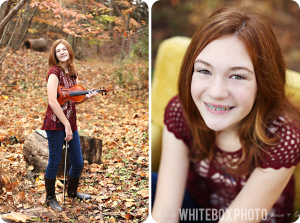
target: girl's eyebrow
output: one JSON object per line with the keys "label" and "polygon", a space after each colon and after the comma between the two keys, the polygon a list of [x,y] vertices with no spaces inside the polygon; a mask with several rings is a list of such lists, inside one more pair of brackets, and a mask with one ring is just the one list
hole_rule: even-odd
{"label": "girl's eyebrow", "polygon": [[196,59],[195,62],[195,63],[199,62],[209,67],[213,68],[214,67],[210,64],[200,59]]}
{"label": "girl's eyebrow", "polygon": [[229,69],[234,71],[237,70],[245,70],[252,74],[254,74],[253,71],[252,71],[249,69],[245,67],[233,67]]}
{"label": "girl's eyebrow", "polygon": [[[238,67],[232,67],[229,69],[233,71],[240,70],[245,70],[252,74],[254,74],[253,71],[252,71],[246,67],[236,66]],[[196,59],[195,62],[196,63],[201,63],[208,67],[213,68],[213,66],[207,62],[204,61],[200,59]]]}

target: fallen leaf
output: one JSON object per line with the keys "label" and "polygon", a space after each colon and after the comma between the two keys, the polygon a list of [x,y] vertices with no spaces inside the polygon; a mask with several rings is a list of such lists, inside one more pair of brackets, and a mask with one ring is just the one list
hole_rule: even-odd
{"label": "fallen leaf", "polygon": [[87,222],[89,220],[84,216],[79,216],[78,219],[80,222]]}
{"label": "fallen leaf", "polygon": [[30,219],[31,219],[30,217],[24,214],[23,214],[16,212],[11,212],[10,214],[5,216],[5,218],[11,219],[12,221],[17,222],[25,222]]}
{"label": "fallen leaf", "polygon": [[4,184],[8,184],[9,182],[9,178],[3,175],[2,174],[2,179],[4,183]]}
{"label": "fallen leaf", "polygon": [[128,214],[127,214],[123,216],[125,217],[124,218],[127,220],[129,220],[132,215]]}
{"label": "fallen leaf", "polygon": [[137,192],[139,194],[143,196],[143,198],[148,198],[149,196],[149,191],[147,190],[141,190]]}
{"label": "fallen leaf", "polygon": [[67,217],[65,212],[61,212],[58,214],[62,215],[65,220],[70,221],[70,218]]}
{"label": "fallen leaf", "polygon": [[46,193],[44,193],[37,201],[38,203],[43,205],[45,203],[46,197]]}
{"label": "fallen leaf", "polygon": [[22,191],[16,195],[15,198],[15,202],[18,203],[22,203],[24,201],[25,197],[25,193],[26,192]]}
{"label": "fallen leaf", "polygon": [[61,188],[65,187],[64,186],[63,182],[62,184],[60,180],[56,180],[56,186],[60,187]]}
{"label": "fallen leaf", "polygon": [[131,207],[134,203],[130,201],[126,201],[128,202],[125,202],[125,204],[127,207]]}
{"label": "fallen leaf", "polygon": [[45,185],[43,184],[41,184],[37,186],[36,190],[39,191],[44,191],[45,189]]}

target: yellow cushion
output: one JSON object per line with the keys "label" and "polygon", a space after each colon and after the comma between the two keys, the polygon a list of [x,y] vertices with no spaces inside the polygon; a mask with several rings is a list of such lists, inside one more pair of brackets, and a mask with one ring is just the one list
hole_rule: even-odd
{"label": "yellow cushion", "polygon": [[182,59],[187,48],[190,42],[190,38],[184,37],[174,37],[163,41],[160,45],[158,49],[154,70],[154,74],[151,92],[151,104],[152,108],[151,112],[152,122],[163,128],[163,116],[165,108],[168,102],[173,96],[177,94],[177,81],[179,74]]}
{"label": "yellow cushion", "polygon": [[164,124],[163,121],[164,111],[167,104],[170,99],[177,94],[177,81],[181,64],[182,59],[187,48],[190,42],[190,38],[186,37],[174,37],[163,41],[160,45],[158,49],[154,71],[154,75],[152,84],[151,95],[151,158],[152,156],[151,167],[152,171],[158,172],[161,150],[161,140],[162,129]]}
{"label": "yellow cushion", "polygon": [[[154,69],[154,73],[151,94],[151,107],[152,105],[151,114],[152,119],[151,122],[151,159],[152,171],[158,172],[161,151],[162,135],[164,110],[169,100],[177,94],[177,81],[183,56],[190,42],[190,38],[184,37],[173,37],[163,41],[159,46]],[[287,77],[286,92],[292,102],[300,105],[300,74],[294,71],[287,70]],[[294,206],[294,210],[293,217],[297,210],[300,215],[300,165],[297,165],[294,175],[296,182],[296,196]],[[296,219],[294,216],[294,222]]]}
{"label": "yellow cushion", "polygon": [[[300,74],[294,71],[287,70],[287,77],[286,92],[288,96],[292,102],[298,105],[300,105]],[[300,163],[296,168],[294,173],[295,181],[295,189],[296,187],[295,196],[294,209],[292,222],[294,222],[299,218],[295,216],[296,212],[297,212],[299,216],[300,212]]]}
{"label": "yellow cushion", "polygon": [[157,172],[158,172],[159,165],[161,153],[162,134],[162,127],[159,126],[154,123],[152,123],[151,126],[151,158],[152,156],[151,163],[151,167],[152,171]]}
{"label": "yellow cushion", "polygon": [[[300,166],[299,163],[295,170],[294,174],[295,180],[295,189],[296,187],[295,194],[294,210],[293,217],[293,221],[291,222],[295,222],[298,218],[295,215],[297,211],[297,216],[300,216]],[[299,218],[300,219],[300,217]]]}
{"label": "yellow cushion", "polygon": [[288,69],[286,73],[287,77],[286,86],[286,91],[287,95],[291,101],[297,105],[300,105],[300,73],[293,71],[289,70]]}

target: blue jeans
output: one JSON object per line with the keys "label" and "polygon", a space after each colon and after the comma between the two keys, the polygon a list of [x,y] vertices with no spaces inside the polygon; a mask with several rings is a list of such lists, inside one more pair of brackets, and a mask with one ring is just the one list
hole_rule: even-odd
{"label": "blue jeans", "polygon": [[[186,213],[191,213],[191,215],[186,214],[186,217],[182,217],[185,215],[183,214],[180,218],[180,223],[183,222],[187,223],[188,222],[194,222],[209,223],[213,223],[214,221],[200,220],[201,218],[200,219],[199,209],[201,209],[201,208],[197,202],[193,199],[187,190],[185,192],[183,201],[181,209],[183,213],[183,211],[186,211]],[[153,206],[156,190],[158,174],[154,172],[152,172],[151,175],[151,194],[152,208]],[[205,219],[205,215],[204,217],[201,219]],[[198,212],[198,213],[195,212],[199,211]]]}
{"label": "blue jeans", "polygon": [[[46,131],[48,139],[49,153],[49,157],[48,164],[46,170],[45,177],[48,178],[56,178],[57,171],[61,160],[63,144],[64,144],[65,132],[64,130],[60,131],[52,130],[48,130],[50,131]],[[69,155],[71,166],[69,173],[70,176],[74,178],[79,178],[82,170],[83,168],[83,161],[81,149],[79,136],[78,131],[74,131],[76,132],[73,132],[73,139],[68,142],[69,148],[68,146],[68,151],[67,151]]]}

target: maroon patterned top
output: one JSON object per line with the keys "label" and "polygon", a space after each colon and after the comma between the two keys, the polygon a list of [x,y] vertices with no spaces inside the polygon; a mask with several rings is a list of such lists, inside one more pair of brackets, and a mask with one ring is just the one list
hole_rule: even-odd
{"label": "maroon patterned top", "polygon": [[[208,159],[196,162],[190,162],[190,165],[187,182],[187,189],[191,195],[199,204],[203,208],[226,209],[238,194],[248,180],[247,176],[241,177],[228,174],[225,170],[225,164],[230,160],[240,158],[242,154],[241,149],[234,152],[226,152],[217,148],[215,156],[210,163]],[[278,117],[269,127],[269,135],[277,134],[281,137],[279,145],[275,146],[267,146],[264,148],[269,154],[264,153],[263,158],[259,162],[260,168],[271,168],[278,169],[282,167],[288,168],[292,166],[296,166],[300,161],[300,142],[299,137],[300,131],[282,117]],[[182,140],[191,149],[193,139],[185,118],[183,114],[183,107],[177,95],[170,100],[165,111],[164,122],[170,132],[172,132],[178,139]],[[292,176],[286,187],[268,214],[268,219],[260,222],[269,223],[284,223],[291,222],[291,218],[294,214],[292,213],[294,200],[294,179]],[[284,216],[279,218],[279,215]]]}
{"label": "maroon patterned top", "polygon": [[[58,118],[54,113],[49,104],[48,106],[43,125],[41,129],[44,130],[64,130],[65,128],[61,121]],[[76,84],[76,81],[77,77],[73,78],[72,78],[68,76],[56,66],[54,66],[50,68],[50,69],[47,76],[47,81],[50,74],[55,74],[58,78],[59,82],[59,86],[60,85],[64,86],[64,88],[69,88]],[[66,117],[70,123],[72,131],[74,132],[77,130],[76,117],[76,113],[75,104],[72,100],[67,100],[61,107]]]}

